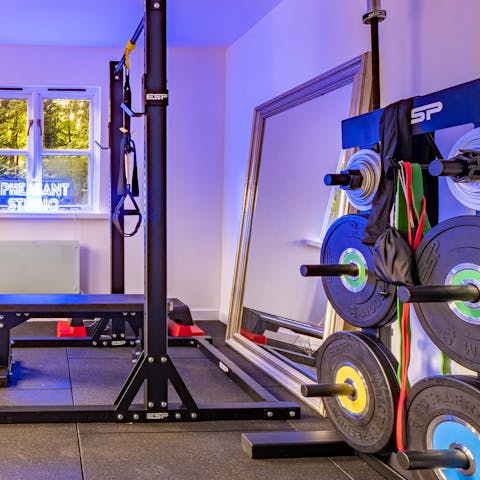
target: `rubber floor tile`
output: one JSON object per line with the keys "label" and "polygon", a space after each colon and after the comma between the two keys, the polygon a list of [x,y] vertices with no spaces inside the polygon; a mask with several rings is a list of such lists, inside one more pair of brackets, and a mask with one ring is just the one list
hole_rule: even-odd
{"label": "rubber floor tile", "polygon": [[204,330],[205,334],[213,337],[217,337],[223,340],[225,339],[226,331],[226,325],[219,321],[202,321],[197,322],[197,325]]}
{"label": "rubber floor tile", "polygon": [[80,442],[85,480],[185,480],[189,479],[202,480],[222,480],[231,479],[254,480],[312,480],[348,480],[348,476],[327,458],[276,459],[272,460],[251,460],[241,449],[240,433],[234,432],[215,432],[203,433],[184,432],[180,433],[137,434],[133,443],[130,434],[80,434]]}
{"label": "rubber floor tile", "polygon": [[205,355],[202,352],[198,347],[169,347],[168,352],[170,358],[174,359],[178,358],[205,359]]}
{"label": "rubber floor tile", "polygon": [[14,363],[12,367],[12,374],[9,379],[9,388],[33,389],[65,389],[70,388],[70,382],[67,356],[65,348],[19,348],[13,350],[13,355]]}
{"label": "rubber floor tile", "polygon": [[105,348],[87,347],[79,348],[81,347],[68,347],[67,349],[68,359],[109,359],[113,358],[120,359],[125,359],[132,360],[132,355],[133,347],[126,348],[122,347]]}
{"label": "rubber floor tile", "polygon": [[[128,359],[120,359],[110,358],[100,359],[77,358],[69,360],[72,385],[72,392],[75,405],[111,405],[114,401],[119,393],[121,388],[132,368],[134,364]],[[143,391],[141,388],[140,391],[135,398],[133,403],[142,403]]]}
{"label": "rubber floor tile", "polygon": [[179,373],[197,403],[221,403],[251,401],[251,397],[246,393],[232,380],[214,363],[206,358],[192,360],[179,358],[173,359]]}
{"label": "rubber floor tile", "polygon": [[334,457],[330,459],[343,471],[348,475],[348,478],[356,480],[384,480],[384,477],[371,468],[371,467],[364,462],[358,458],[354,456],[350,456],[346,457]]}
{"label": "rubber floor tile", "polygon": [[[34,389],[15,389],[9,387],[5,389],[0,389],[0,405],[5,406],[69,406],[73,405],[71,389],[42,389],[38,390]],[[2,430],[3,426],[0,426],[0,431]]]}
{"label": "rubber floor tile", "polygon": [[221,345],[219,344],[215,344],[215,338],[214,340],[214,344],[218,349],[222,353],[232,360],[237,366],[250,376],[252,376],[258,383],[264,387],[274,386],[278,386],[278,382],[260,369],[250,362],[248,360],[226,344]]}
{"label": "rubber floor tile", "polygon": [[57,321],[52,321],[40,320],[42,321],[29,320],[15,327],[11,331],[11,337],[22,336],[51,336],[56,337],[56,329]]}
{"label": "rubber floor tile", "polygon": [[1,425],[0,448],[1,453],[0,460],[0,480],[82,480],[82,472],[79,452],[78,439],[75,425]]}

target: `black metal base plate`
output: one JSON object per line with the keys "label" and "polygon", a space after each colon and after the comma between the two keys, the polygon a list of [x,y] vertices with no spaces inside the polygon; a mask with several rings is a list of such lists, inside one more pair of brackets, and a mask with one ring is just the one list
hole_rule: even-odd
{"label": "black metal base plate", "polygon": [[246,433],[242,434],[242,449],[253,459],[279,458],[320,457],[340,455],[352,455],[354,452],[352,448],[342,440],[339,434],[334,431],[290,431],[286,432],[260,432]]}
{"label": "black metal base plate", "polygon": [[0,407],[0,424],[21,423],[74,423],[97,422],[138,423],[195,422],[200,421],[239,420],[282,420],[291,419],[294,411],[294,418],[300,418],[300,410],[298,405],[291,402],[275,401],[271,402],[243,402],[219,404],[198,404],[198,412],[189,412],[180,404],[170,404],[168,409],[158,411],[146,410],[142,407],[133,405],[127,412],[122,413],[110,405],[74,406],[8,406]]}

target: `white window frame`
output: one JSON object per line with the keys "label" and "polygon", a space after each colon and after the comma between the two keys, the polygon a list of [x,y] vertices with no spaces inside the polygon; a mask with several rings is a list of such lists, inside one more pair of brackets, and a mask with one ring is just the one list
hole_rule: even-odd
{"label": "white window frame", "polygon": [[[27,130],[31,122],[30,132],[27,136],[27,150],[0,149],[0,155],[17,155],[26,156],[26,163],[27,167],[26,176],[27,185],[32,182],[39,182],[42,178],[43,156],[88,156],[88,197],[86,206],[73,205],[52,211],[23,209],[19,210],[9,210],[5,208],[0,208],[0,214],[7,213],[26,215],[34,213],[52,213],[56,214],[87,213],[98,213],[100,204],[99,191],[100,156],[99,149],[95,146],[99,144],[100,134],[100,89],[96,87],[59,87],[53,86],[45,87],[25,86],[5,87],[1,86],[0,98],[9,99],[27,99]],[[44,128],[43,99],[61,99],[86,100],[90,101],[89,130],[89,148],[84,150],[50,149],[43,149],[43,134]]]}

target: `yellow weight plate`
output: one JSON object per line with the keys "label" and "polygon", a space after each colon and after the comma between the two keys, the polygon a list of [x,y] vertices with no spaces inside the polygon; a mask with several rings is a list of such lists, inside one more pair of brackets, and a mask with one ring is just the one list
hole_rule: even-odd
{"label": "yellow weight plate", "polygon": [[335,383],[352,383],[356,390],[356,394],[352,397],[343,395],[338,397],[338,399],[342,406],[350,413],[357,416],[361,415],[366,411],[368,399],[368,392],[364,380],[358,371],[349,365],[343,365],[337,371],[335,379]]}

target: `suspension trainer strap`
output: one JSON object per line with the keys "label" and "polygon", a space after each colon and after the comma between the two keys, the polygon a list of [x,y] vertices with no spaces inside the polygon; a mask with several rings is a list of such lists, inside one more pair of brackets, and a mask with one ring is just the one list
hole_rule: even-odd
{"label": "suspension trainer strap", "polygon": [[[142,220],[142,216],[138,205],[135,199],[139,194],[138,170],[135,144],[131,136],[131,132],[125,127],[122,128],[123,136],[121,141],[120,156],[120,163],[117,187],[117,194],[121,197],[115,208],[113,213],[112,222],[119,232],[125,237],[130,237],[136,234],[140,227]],[[132,232],[125,232],[120,219],[125,215],[136,216],[137,220],[136,224]],[[129,81],[129,71],[126,69],[124,89],[124,103],[131,106],[131,93]],[[129,209],[125,209],[125,201],[129,198],[133,208]]]}
{"label": "suspension trainer strap", "polygon": [[[138,181],[137,184],[137,195],[134,194],[131,188],[133,173],[135,171],[136,161],[136,149],[133,140],[130,138],[127,144],[126,139],[122,140],[123,150],[123,158],[121,163],[123,167],[124,175],[118,175],[123,178],[123,181],[119,180],[117,192],[121,197],[114,210],[112,221],[119,232],[125,237],[130,237],[136,234],[140,227],[142,220],[140,209],[134,197],[138,195]],[[122,226],[120,219],[122,215],[137,216],[137,221],[133,231],[129,233],[126,232]],[[125,203],[127,199],[130,199],[133,209],[125,209]]]}

